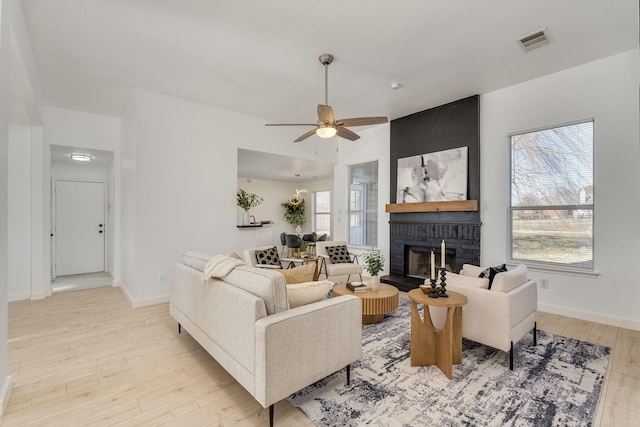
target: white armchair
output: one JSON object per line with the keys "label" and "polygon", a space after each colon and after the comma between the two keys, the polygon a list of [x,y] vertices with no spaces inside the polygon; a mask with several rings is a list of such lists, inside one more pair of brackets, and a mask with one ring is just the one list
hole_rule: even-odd
{"label": "white armchair", "polygon": [[345,275],[347,283],[350,279],[351,275],[358,275],[361,282],[362,278],[363,267],[358,264],[357,256],[350,254],[346,248],[348,243],[345,241],[316,241],[316,247],[317,255],[320,259],[319,274],[325,273],[327,280],[343,281],[341,280]]}
{"label": "white armchair", "polygon": [[447,290],[458,292],[467,296],[469,302],[463,307],[462,324],[462,333],[463,337],[500,350],[510,352],[510,369],[513,370],[513,344],[523,338],[529,331],[533,331],[533,345],[536,345],[536,335],[537,289],[536,282],[527,279],[527,268],[524,264],[520,264],[514,269],[497,274],[493,280],[491,289],[488,289],[489,280],[485,278],[478,278],[479,267],[465,265],[460,275],[453,273],[447,273],[446,278]]}

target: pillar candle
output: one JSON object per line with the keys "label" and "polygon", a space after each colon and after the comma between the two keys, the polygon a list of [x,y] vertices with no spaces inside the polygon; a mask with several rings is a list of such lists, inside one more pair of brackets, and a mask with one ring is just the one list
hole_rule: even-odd
{"label": "pillar candle", "polygon": [[441,268],[445,268],[445,244],[444,240],[442,240],[441,247]]}
{"label": "pillar candle", "polygon": [[431,251],[431,258],[430,262],[431,268],[431,278],[432,280],[435,279],[435,256],[433,251]]}

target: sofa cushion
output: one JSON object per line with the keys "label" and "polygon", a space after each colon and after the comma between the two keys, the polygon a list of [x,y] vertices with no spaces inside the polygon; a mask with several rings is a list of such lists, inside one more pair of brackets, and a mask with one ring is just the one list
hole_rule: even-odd
{"label": "sofa cushion", "polygon": [[506,293],[527,282],[527,268],[525,264],[521,264],[509,271],[501,272],[495,275],[491,288],[494,291],[504,292]]}
{"label": "sofa cushion", "polygon": [[[489,282],[489,278],[483,278],[468,276],[457,274],[450,272],[446,272],[446,281],[447,285],[451,284],[469,287],[478,288],[488,289]],[[427,280],[425,284],[429,284]]]}
{"label": "sofa cushion", "polygon": [[204,254],[190,251],[183,254],[183,264],[200,271],[204,271],[205,266],[213,257],[212,255]]}
{"label": "sofa cushion", "polygon": [[235,268],[227,275],[224,277],[224,281],[234,286],[252,294],[264,300],[266,310],[268,315],[288,310],[289,305],[287,299],[285,277],[276,270],[274,270],[243,265]]}
{"label": "sofa cushion", "polygon": [[275,265],[280,266],[280,260],[277,248],[274,246],[269,248],[261,250],[256,250],[255,253],[257,264],[268,265]]}
{"label": "sofa cushion", "polygon": [[326,248],[327,254],[330,259],[332,264],[345,263],[351,263],[351,258],[349,254],[348,249],[346,245],[342,245],[338,246],[327,246]]}
{"label": "sofa cushion", "polygon": [[291,308],[300,306],[320,301],[327,299],[327,296],[333,285],[330,281],[326,281],[313,282],[309,282],[287,285],[287,292],[289,304]]}
{"label": "sofa cushion", "polygon": [[314,276],[316,269],[316,263],[309,263],[303,265],[284,270],[278,270],[285,278],[286,284],[295,284],[313,281]]}

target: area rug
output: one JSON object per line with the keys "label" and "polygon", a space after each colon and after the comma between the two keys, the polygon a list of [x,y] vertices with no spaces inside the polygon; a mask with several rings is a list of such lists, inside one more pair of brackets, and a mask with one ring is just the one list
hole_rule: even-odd
{"label": "area rug", "polygon": [[586,426],[591,424],[595,414],[603,381],[609,362],[610,348],[538,331],[537,347],[532,345],[532,333],[515,345],[514,370],[509,370],[508,354],[468,340],[463,340],[463,363],[453,367],[453,379],[449,380],[437,367],[410,367],[410,302],[402,297],[399,309],[379,324],[363,326],[363,358],[351,366],[351,384],[347,386],[344,370],[325,378],[289,397],[290,402],[301,409],[317,426]]}

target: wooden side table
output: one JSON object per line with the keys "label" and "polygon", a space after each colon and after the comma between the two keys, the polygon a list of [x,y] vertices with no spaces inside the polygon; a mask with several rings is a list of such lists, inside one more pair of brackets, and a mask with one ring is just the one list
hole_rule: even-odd
{"label": "wooden side table", "polygon": [[378,323],[384,320],[384,314],[395,311],[398,307],[398,303],[399,293],[398,289],[393,286],[381,283],[378,291],[367,290],[366,292],[352,292],[346,288],[346,284],[339,284],[333,287],[332,292],[333,296],[350,295],[354,295],[360,297],[362,301],[362,323],[367,324]]}
{"label": "wooden side table", "polygon": [[[460,364],[462,360],[462,306],[467,303],[467,296],[448,290],[449,298],[430,298],[419,289],[409,291],[408,296],[411,301],[411,366],[437,365],[440,370],[451,380],[453,364]],[[436,330],[433,324],[428,307],[445,307],[447,311],[444,327],[440,330]],[[423,304],[423,319],[419,314],[417,304]]]}

